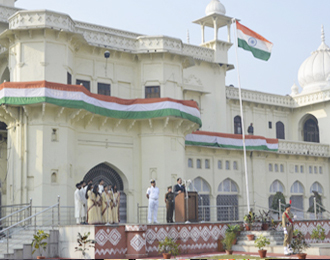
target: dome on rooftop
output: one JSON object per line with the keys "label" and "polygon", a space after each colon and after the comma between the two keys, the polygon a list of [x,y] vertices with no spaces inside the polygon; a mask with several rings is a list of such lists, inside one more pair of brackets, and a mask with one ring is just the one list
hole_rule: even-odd
{"label": "dome on rooftop", "polygon": [[320,47],[316,51],[312,52],[311,56],[304,61],[300,67],[298,74],[298,80],[300,85],[303,89],[303,93],[318,91],[323,89],[326,87],[330,87],[330,48],[326,45],[325,40],[324,31],[322,25],[322,34],[321,38],[322,40]]}
{"label": "dome on rooftop", "polygon": [[206,10],[205,12],[207,16],[213,14],[218,14],[225,15],[226,11],[225,6],[221,4],[219,0],[211,0],[211,1],[206,8]]}

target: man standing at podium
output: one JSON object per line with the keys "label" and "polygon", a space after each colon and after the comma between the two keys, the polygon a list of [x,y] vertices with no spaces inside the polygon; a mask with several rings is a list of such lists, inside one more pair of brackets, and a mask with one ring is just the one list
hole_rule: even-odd
{"label": "man standing at podium", "polygon": [[150,180],[151,185],[152,186],[148,188],[146,193],[146,197],[149,199],[148,214],[148,223],[150,224],[152,221],[152,214],[154,219],[153,223],[158,223],[157,220],[158,203],[159,193],[159,189],[160,188],[156,187],[155,180],[153,179]]}
{"label": "man standing at podium", "polygon": [[177,195],[181,193],[181,192],[185,192],[185,188],[182,184],[182,180],[183,179],[179,178],[177,179],[177,183],[174,187],[174,191],[175,195]]}

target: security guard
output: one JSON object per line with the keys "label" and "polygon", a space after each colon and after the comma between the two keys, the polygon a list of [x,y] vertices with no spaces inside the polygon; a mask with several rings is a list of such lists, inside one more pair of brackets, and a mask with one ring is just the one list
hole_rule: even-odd
{"label": "security guard", "polygon": [[293,254],[293,251],[291,247],[291,243],[293,236],[293,223],[294,219],[293,214],[289,211],[291,210],[291,206],[290,204],[286,204],[284,214],[283,212],[282,219],[282,225],[284,232],[284,255],[288,255]]}
{"label": "security guard", "polygon": [[156,183],[154,179],[150,179],[151,187],[148,188],[146,193],[146,197],[147,197],[149,201],[148,212],[148,223],[151,224],[152,222],[152,216],[153,218],[153,222],[154,224],[158,223],[157,221],[157,217],[159,202],[158,204],[159,193],[159,189],[160,188],[156,187]]}
{"label": "security guard", "polygon": [[165,199],[167,215],[167,223],[173,223],[173,219],[174,203],[175,194],[172,191],[172,186],[167,187],[168,191],[165,195]]}

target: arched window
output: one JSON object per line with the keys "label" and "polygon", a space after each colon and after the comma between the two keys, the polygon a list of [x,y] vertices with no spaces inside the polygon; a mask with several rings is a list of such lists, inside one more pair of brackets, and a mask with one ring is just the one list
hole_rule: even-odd
{"label": "arched window", "polygon": [[201,169],[201,160],[199,159],[197,159],[197,168],[200,169]]}
{"label": "arched window", "polygon": [[238,220],[239,215],[238,212],[238,187],[236,183],[232,180],[228,178],[219,184],[218,189],[218,193],[220,193],[217,197],[217,220],[220,221],[227,221]]}
{"label": "arched window", "polygon": [[188,166],[189,168],[193,168],[193,161],[190,157],[188,160]]}
{"label": "arched window", "polygon": [[302,184],[298,181],[297,181],[295,182],[294,182],[290,189],[290,193],[292,194],[290,198],[292,207],[292,211],[295,216],[296,214],[299,218],[303,218],[304,217],[303,208],[304,210],[303,202],[304,188]]}
{"label": "arched window", "polygon": [[312,195],[313,191],[319,192],[317,193],[322,194],[323,194],[323,189],[321,185],[317,182],[314,182],[310,188],[310,192]]}
{"label": "arched window", "polygon": [[197,191],[199,196],[198,197],[198,208],[199,220],[206,221],[210,221],[210,185],[203,179],[199,177],[198,177],[193,180],[191,184],[189,185],[188,190],[193,191]]}
{"label": "arched window", "polygon": [[4,81],[9,82],[10,82],[10,72],[7,66],[6,68],[1,76],[0,80],[0,84],[4,82]]}
{"label": "arched window", "polygon": [[310,115],[303,125],[303,131],[304,141],[310,142],[314,142],[319,143],[319,130],[318,123],[317,119],[313,116]]}
{"label": "arched window", "polygon": [[273,182],[270,187],[270,191],[271,193],[282,192],[282,193],[284,192],[284,188],[281,182],[277,180]]}
{"label": "arched window", "polygon": [[242,134],[242,129],[241,118],[240,116],[236,116],[234,119],[234,134]]}
{"label": "arched window", "polygon": [[279,139],[285,139],[285,131],[284,124],[280,121],[279,120],[276,124],[276,138]]}
{"label": "arched window", "polygon": [[57,183],[57,176],[56,172],[53,172],[51,176],[51,183]]}

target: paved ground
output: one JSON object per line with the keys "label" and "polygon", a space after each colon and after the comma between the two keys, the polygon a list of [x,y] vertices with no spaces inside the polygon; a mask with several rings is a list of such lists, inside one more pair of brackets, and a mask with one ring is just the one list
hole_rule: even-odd
{"label": "paved ground", "polygon": [[[219,256],[218,260],[219,259],[234,259],[229,255],[224,254],[226,253],[216,252],[218,253],[206,254],[187,254],[178,256],[175,258],[179,260],[182,259],[203,259],[210,258],[217,259],[216,256]],[[241,257],[239,258],[244,259],[259,259],[259,254],[257,253],[251,253],[234,251],[232,256],[240,255]],[[293,259],[297,259],[299,258],[295,255],[287,256],[279,254],[267,253],[267,258],[269,259],[274,258]],[[307,255],[308,260],[309,259],[330,259],[330,256],[315,256]],[[156,257],[152,258],[144,258],[147,259],[160,259]],[[252,258],[254,256],[257,258]],[[234,258],[238,259],[237,257]]]}

